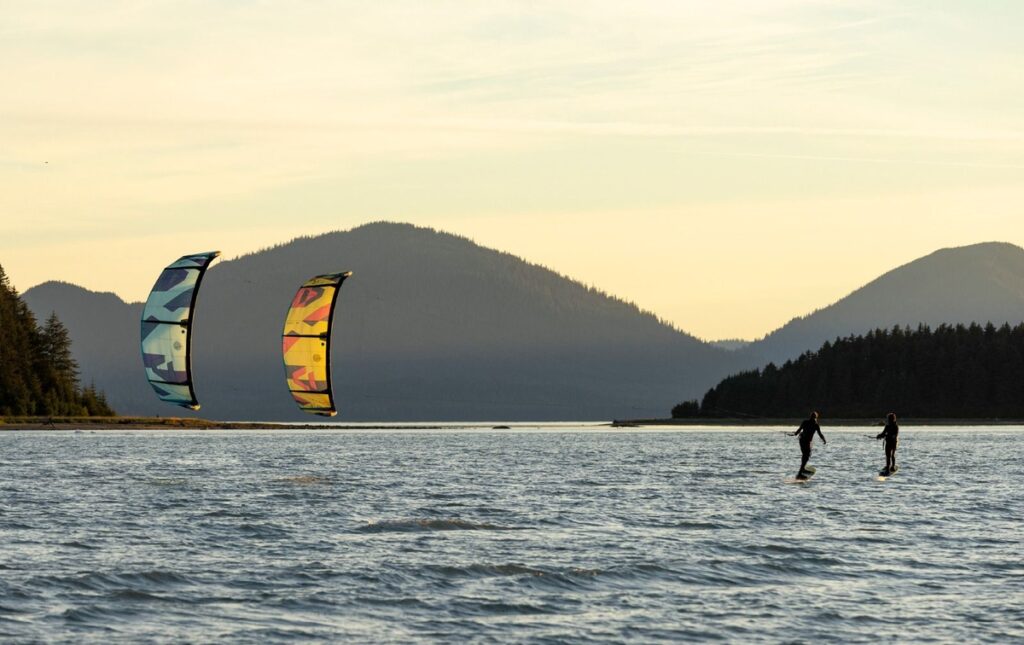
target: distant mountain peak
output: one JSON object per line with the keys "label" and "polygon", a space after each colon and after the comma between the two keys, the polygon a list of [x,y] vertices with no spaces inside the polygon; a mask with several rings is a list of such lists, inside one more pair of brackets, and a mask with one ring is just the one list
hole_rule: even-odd
{"label": "distant mountain peak", "polygon": [[1009,242],[997,241],[987,241],[966,245],[951,247],[944,247],[928,255],[933,255],[945,253],[967,252],[967,253],[979,251],[981,252],[996,251],[1015,252],[1024,253],[1024,248]]}
{"label": "distant mountain peak", "polygon": [[[503,280],[525,280],[537,285],[550,281],[563,282],[567,286],[606,301],[609,306],[622,307],[656,325],[695,342],[701,342],[692,335],[669,321],[627,299],[611,294],[544,265],[525,259],[506,251],[482,245],[470,238],[459,234],[405,222],[382,220],[362,224],[350,229],[341,229],[315,235],[298,237],[283,243],[220,263],[221,267],[237,262],[244,262],[267,253],[289,254],[296,249],[303,249],[315,255],[319,251],[339,245],[355,244],[374,245],[387,248],[404,256],[422,255],[425,249],[436,260],[450,256],[469,257],[461,254],[472,254],[476,262],[502,262]],[[345,266],[355,272],[356,280],[361,279],[358,266]],[[214,266],[214,270],[224,270]]]}
{"label": "distant mountain peak", "polygon": [[[204,413],[214,418],[299,418],[282,386],[280,343],[282,316],[298,285],[314,275],[351,269],[355,275],[343,288],[337,311],[335,374],[343,419],[545,419],[635,417],[659,414],[681,398],[695,397],[726,374],[772,361],[780,363],[837,338],[897,325],[1024,322],[1024,249],[1009,243],[989,242],[940,250],[891,270],[837,302],[789,324],[751,344],[721,342],[733,351],[701,342],[629,302],[502,251],[487,248],[463,236],[401,222],[381,221],[319,235],[302,237],[213,266],[198,298],[194,364],[198,387],[204,388]],[[141,303],[126,304],[114,294],[93,292],[64,282],[47,282],[28,290],[23,298],[36,313],[56,311],[70,330],[85,382],[95,381],[125,413],[168,413],[153,397],[141,374],[138,344]]]}
{"label": "distant mountain peak", "polygon": [[1024,248],[1005,242],[985,242],[958,247],[943,248],[890,270],[836,302],[804,316],[798,317],[743,350],[768,362],[781,362],[836,338],[897,325],[914,327],[922,323],[934,326],[943,323],[1015,323],[1024,321]]}
{"label": "distant mountain peak", "polygon": [[58,280],[49,280],[34,286],[25,292],[26,297],[38,298],[44,295],[49,298],[60,298],[77,300],[86,299],[100,299],[113,300],[124,305],[124,301],[118,294],[107,291],[94,291],[69,282]]}
{"label": "distant mountain peak", "polygon": [[[503,251],[483,247],[466,237],[400,222],[373,222],[355,228],[304,237],[214,265],[202,284],[196,309],[193,368],[204,415],[214,418],[301,419],[283,384],[279,338],[285,309],[299,285],[314,275],[350,269],[355,274],[342,288],[335,315],[334,376],[341,417],[349,420],[596,419],[657,414],[684,392],[697,395],[710,381],[740,364],[729,353],[698,340],[628,302]],[[141,372],[138,345],[140,304],[114,306],[94,295],[90,305],[61,288],[35,289],[30,307],[67,314],[84,374],[108,391],[115,406],[126,413],[169,413],[150,393]]]}

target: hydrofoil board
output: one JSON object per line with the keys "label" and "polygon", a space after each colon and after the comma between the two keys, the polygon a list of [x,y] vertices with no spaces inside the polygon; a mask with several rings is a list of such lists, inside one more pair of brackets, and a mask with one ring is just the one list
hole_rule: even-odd
{"label": "hydrofoil board", "polygon": [[800,475],[794,478],[788,478],[784,481],[787,483],[805,483],[809,481],[812,476],[816,473],[816,467],[808,465],[803,470]]}
{"label": "hydrofoil board", "polygon": [[879,480],[883,480],[892,475],[898,472],[899,468],[898,464],[891,469],[892,470],[883,468],[883,469],[879,471],[878,476],[879,474]]}

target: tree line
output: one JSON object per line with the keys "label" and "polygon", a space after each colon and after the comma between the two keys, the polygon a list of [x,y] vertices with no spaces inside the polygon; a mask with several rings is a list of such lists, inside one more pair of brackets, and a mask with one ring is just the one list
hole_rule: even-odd
{"label": "tree line", "polygon": [[724,379],[705,394],[702,400],[683,401],[672,409],[673,418],[804,417],[813,409],[833,418],[878,417],[892,410],[905,417],[930,418],[1024,418],[1024,325],[989,325],[941,325],[933,330],[927,326],[877,329],[864,335],[839,338],[780,366],[770,363],[765,368],[742,372]]}
{"label": "tree line", "polygon": [[78,366],[71,353],[71,343],[68,331],[55,314],[51,314],[43,325],[39,326],[34,316],[12,285],[0,265],[0,416],[111,416],[115,414],[106,401],[105,396],[92,385],[84,386],[80,385]]}

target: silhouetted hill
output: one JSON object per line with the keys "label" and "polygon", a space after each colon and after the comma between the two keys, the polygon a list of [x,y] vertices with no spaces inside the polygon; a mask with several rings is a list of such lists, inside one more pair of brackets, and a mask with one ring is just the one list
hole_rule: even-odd
{"label": "silhouetted hill", "polygon": [[71,348],[72,339],[65,324],[51,311],[45,311],[41,325],[29,305],[9,282],[2,267],[0,267],[0,416],[110,416],[114,413],[102,393],[89,385],[81,387],[78,368]]}
{"label": "silhouetted hill", "polygon": [[1021,386],[1024,381],[1024,324],[995,327],[992,323],[950,326],[882,329],[825,343],[822,347],[780,367],[770,365],[760,370],[745,371],[726,378],[705,394],[698,409],[693,401],[674,407],[673,417],[726,417],[799,418],[812,409],[821,411],[826,418],[881,418],[891,409],[911,418],[1014,419],[1024,418],[1024,400],[1021,396]]}
{"label": "silhouetted hill", "polygon": [[[484,420],[596,419],[662,413],[682,396],[698,396],[719,379],[744,365],[730,352],[715,348],[675,329],[631,305],[508,254],[478,246],[465,238],[403,224],[375,223],[347,231],[305,238],[213,266],[204,280],[195,317],[193,365],[202,416],[221,419],[309,419],[296,410],[284,386],[279,343],[284,314],[298,286],[312,275],[351,269],[355,275],[343,286],[336,315],[334,375],[341,420]],[[158,402],[144,380],[138,348],[140,304],[127,304],[112,294],[96,294],[67,284],[47,283],[29,290],[24,297],[34,312],[56,311],[69,327],[85,383],[95,380],[118,411],[127,414],[188,414]]]}
{"label": "silhouetted hill", "polygon": [[[380,223],[292,242],[214,266],[205,280],[196,316],[194,367],[203,416],[224,419],[302,419],[284,389],[279,344],[284,313],[298,285],[312,275],[348,269],[355,275],[344,285],[338,307],[334,370],[341,415],[344,420],[568,419],[658,415],[680,400],[698,397],[727,374],[793,358],[836,338],[899,325],[1024,322],[1024,249],[1008,244],[992,243],[942,250],[891,271],[833,305],[792,321],[758,342],[730,351],[702,342],[663,323],[654,316],[551,271],[453,235],[401,224]],[[118,411],[127,414],[179,414],[185,411],[159,404],[143,379],[138,344],[140,303],[126,304],[115,295],[94,293],[68,284],[50,282],[28,290],[23,298],[39,318],[55,310],[68,327],[84,384],[95,383]]]}
{"label": "silhouetted hill", "polygon": [[56,312],[69,331],[74,356],[79,364],[81,382],[86,385],[93,383],[106,394],[108,401],[114,409],[121,413],[128,411],[141,397],[152,396],[152,391],[144,379],[139,379],[140,350],[137,343],[125,342],[138,336],[142,303],[127,304],[115,294],[93,292],[68,283],[51,281],[33,287],[23,294],[22,298],[37,317]]}
{"label": "silhouetted hill", "polygon": [[740,339],[722,339],[724,340],[709,341],[711,345],[723,349],[730,351],[734,351],[742,349],[751,344],[751,341]]}
{"label": "silhouetted hill", "polygon": [[865,333],[876,328],[890,328],[896,325],[916,327],[920,322],[934,327],[941,324],[1004,323],[1016,324],[1024,320],[1024,249],[1008,243],[984,243],[965,247],[943,249],[888,272],[834,304],[804,317],[796,318],[778,330],[738,351],[751,366],[774,362],[779,364],[836,338]]}

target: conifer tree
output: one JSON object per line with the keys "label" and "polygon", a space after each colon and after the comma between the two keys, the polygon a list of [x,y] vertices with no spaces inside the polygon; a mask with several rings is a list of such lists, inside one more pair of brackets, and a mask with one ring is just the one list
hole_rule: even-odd
{"label": "conifer tree", "polygon": [[71,353],[69,333],[53,311],[38,335],[38,348],[36,356],[37,370],[43,392],[43,403],[39,413],[50,415],[78,415],[82,413],[82,406],[78,389],[78,367]]}
{"label": "conifer tree", "polygon": [[110,416],[114,415],[103,394],[92,385],[80,390],[78,366],[72,354],[70,337],[67,329],[53,312],[41,329],[37,326],[35,317],[10,283],[2,267],[0,267],[0,415],[99,415]]}
{"label": "conifer tree", "polygon": [[[933,330],[926,326],[874,330],[862,336],[842,337],[777,368],[773,365],[727,377],[704,395],[698,415],[705,417],[801,417],[814,408],[831,417],[871,417],[897,409],[904,417],[1024,419],[1024,325],[942,325]],[[681,404],[673,410],[674,417],[692,413],[692,404]]]}
{"label": "conifer tree", "polygon": [[40,385],[33,360],[38,341],[34,318],[11,285],[1,265],[0,267],[0,413],[7,415],[23,415],[34,414],[41,395]]}
{"label": "conifer tree", "polygon": [[115,416],[115,412],[109,405],[104,394],[96,388],[94,384],[91,384],[83,389],[80,400],[87,416]]}
{"label": "conifer tree", "polygon": [[56,312],[52,312],[45,324],[42,331],[41,355],[49,367],[53,369],[62,380],[74,385],[78,384],[78,365],[72,355],[70,337],[67,329],[59,319]]}

